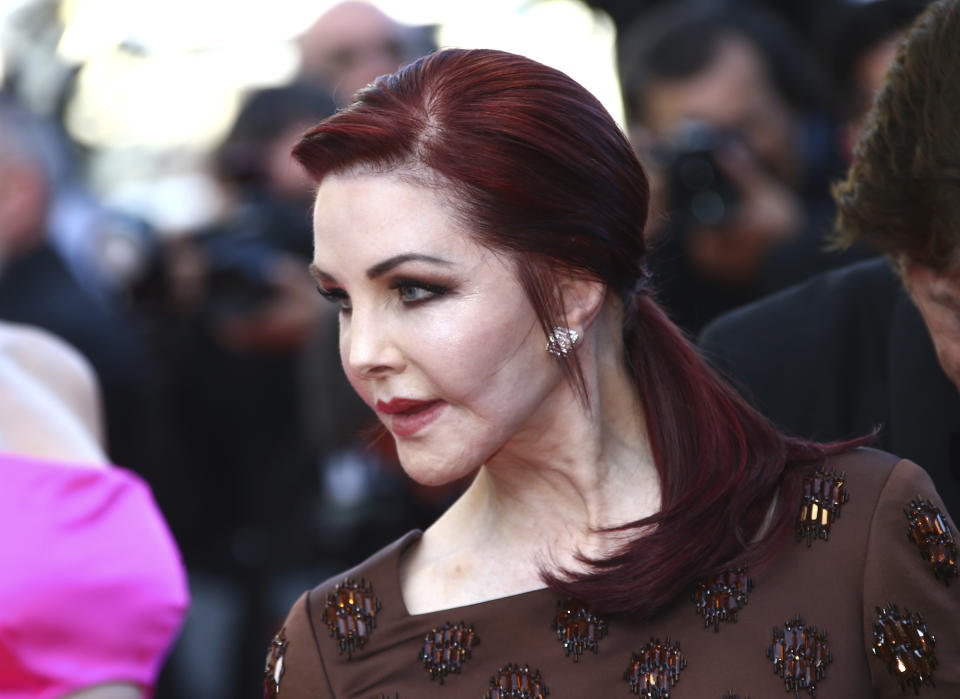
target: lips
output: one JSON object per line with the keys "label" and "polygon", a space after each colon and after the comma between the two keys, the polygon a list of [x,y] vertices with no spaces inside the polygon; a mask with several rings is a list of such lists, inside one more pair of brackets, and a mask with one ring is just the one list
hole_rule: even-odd
{"label": "lips", "polygon": [[401,438],[411,437],[438,418],[446,404],[443,400],[418,400],[399,398],[394,398],[387,402],[377,401],[376,410],[387,417],[385,421],[394,435]]}

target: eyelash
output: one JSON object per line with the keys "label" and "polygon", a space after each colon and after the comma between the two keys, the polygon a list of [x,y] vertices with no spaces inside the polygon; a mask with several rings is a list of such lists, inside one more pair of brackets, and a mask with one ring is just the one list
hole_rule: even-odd
{"label": "eyelash", "polygon": [[328,302],[339,304],[341,311],[347,311],[350,309],[349,298],[344,290],[335,288],[329,290],[317,285],[317,292]]}
{"label": "eyelash", "polygon": [[[414,306],[445,295],[449,293],[449,288],[439,285],[403,278],[392,281],[389,288],[398,291],[399,300],[406,306]],[[339,304],[341,312],[348,312],[351,308],[348,294],[341,288],[327,289],[317,286],[318,293],[327,301]],[[427,297],[404,300],[402,293],[405,290],[420,290],[428,293]]]}
{"label": "eyelash", "polygon": [[390,285],[390,289],[400,292],[404,290],[411,289],[426,291],[429,295],[423,298],[404,300],[401,292],[399,295],[401,301],[407,305],[416,305],[447,294],[449,289],[443,286],[404,278],[400,278],[393,281]]}

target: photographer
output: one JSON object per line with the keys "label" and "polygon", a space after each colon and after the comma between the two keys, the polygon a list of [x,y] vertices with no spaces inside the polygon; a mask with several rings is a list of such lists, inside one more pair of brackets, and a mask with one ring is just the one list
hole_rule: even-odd
{"label": "photographer", "polygon": [[836,162],[812,64],[783,26],[757,9],[745,4],[684,2],[643,14],[621,41],[621,75],[634,139],[655,176],[655,190],[665,217],[652,221],[651,234],[659,243],[652,259],[661,299],[681,326],[694,333],[716,314],[804,278],[824,267],[839,264],[821,252],[821,234],[829,225],[830,206],[826,183]]}
{"label": "photographer", "polygon": [[242,697],[241,686],[254,686],[262,641],[273,623],[272,599],[279,594],[284,606],[290,602],[275,588],[318,557],[311,537],[284,537],[284,531],[310,531],[319,489],[314,450],[302,428],[299,380],[302,352],[323,319],[324,309],[305,268],[311,249],[308,182],[288,155],[291,142],[304,126],[333,112],[330,96],[306,85],[259,90],[248,98],[213,162],[227,205],[220,220],[203,229],[159,240],[151,269],[132,289],[135,305],[152,334],[151,441],[158,477],[156,495],[183,550],[195,603],[172,659],[169,691],[173,696]]}

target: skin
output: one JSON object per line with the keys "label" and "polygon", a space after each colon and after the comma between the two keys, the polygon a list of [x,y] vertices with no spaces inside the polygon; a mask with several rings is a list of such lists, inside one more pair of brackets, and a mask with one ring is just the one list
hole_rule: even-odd
{"label": "skin", "polygon": [[103,468],[109,462],[103,447],[103,429],[98,390],[92,369],[76,351],[57,338],[37,329],[0,322],[0,450],[34,457],[54,459],[65,465]]}
{"label": "skin", "polygon": [[[107,468],[108,458],[102,447],[103,431],[96,380],[92,369],[74,349],[54,336],[34,328],[0,322],[0,451],[56,460],[64,468]],[[142,699],[143,689],[131,683],[112,682],[85,688],[68,695],[69,699]]]}
{"label": "skin", "polygon": [[366,2],[347,1],[336,5],[327,10],[300,39],[302,60],[301,71],[305,77],[318,79],[328,84],[337,104],[347,104],[354,92],[381,75],[391,73],[398,67],[403,57],[403,44],[402,27],[373,5]]}
{"label": "skin", "polygon": [[[311,269],[325,295],[340,304],[340,350],[345,373],[361,397],[376,410],[377,402],[398,398],[441,401],[435,420],[411,436],[395,435],[400,461],[409,475],[423,484],[440,485],[476,472],[470,488],[424,535],[402,561],[401,584],[408,611],[416,613],[455,607],[544,587],[539,575],[540,565],[576,566],[575,551],[600,556],[618,543],[594,530],[644,517],[659,509],[659,487],[638,403],[626,374],[620,343],[620,307],[598,282],[569,278],[558,279],[566,310],[566,324],[583,335],[575,351],[585,376],[588,402],[581,401],[545,347],[547,341],[517,278],[513,261],[476,244],[439,188],[414,184],[408,176],[362,172],[327,175],[319,188],[315,208],[315,258]],[[376,411],[387,428],[392,430],[392,416]],[[395,263],[406,255],[431,257]]]}
{"label": "skin", "polygon": [[921,315],[933,342],[940,366],[953,384],[960,392],[960,268],[954,268],[940,274],[928,267],[901,258],[900,267],[906,289]]}
{"label": "skin", "polygon": [[144,693],[136,686],[131,684],[119,683],[108,684],[100,685],[67,695],[64,699],[142,699]]}
{"label": "skin", "polygon": [[[45,180],[39,169],[25,161],[11,158],[0,151],[0,260],[16,257],[35,246],[42,238],[47,204],[47,189]],[[0,123],[0,140],[6,136]]]}

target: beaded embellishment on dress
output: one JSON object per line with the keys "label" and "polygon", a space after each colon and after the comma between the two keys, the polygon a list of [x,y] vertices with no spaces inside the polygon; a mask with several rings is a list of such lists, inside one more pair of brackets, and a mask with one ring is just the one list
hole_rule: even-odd
{"label": "beaded embellishment on dress", "polygon": [[773,632],[774,640],[768,649],[767,656],[773,663],[776,674],[784,680],[785,688],[799,697],[801,690],[806,690],[810,696],[815,696],[817,683],[824,679],[826,666],[832,662],[832,656],[828,648],[826,632],[818,632],[816,626],[806,625],[798,615],[785,624],[783,630],[775,627]]}
{"label": "beaded embellishment on dress", "polygon": [[839,519],[842,505],[848,501],[849,496],[845,486],[845,475],[834,470],[826,471],[819,469],[812,475],[804,478],[802,488],[802,502],[796,525],[796,536],[799,541],[806,537],[808,547],[816,537],[827,541],[833,522]]}
{"label": "beaded embellishment on dress", "polygon": [[549,695],[549,691],[543,679],[539,670],[531,671],[528,665],[509,664],[498,670],[497,675],[491,678],[490,686],[483,699],[542,699]]}
{"label": "beaded embellishment on dress", "polygon": [[279,696],[280,682],[285,671],[284,664],[284,657],[288,644],[285,634],[285,629],[281,628],[271,641],[266,658],[264,673],[264,699],[274,699]]}
{"label": "beaded embellishment on dress", "polygon": [[704,627],[713,626],[715,631],[719,631],[720,622],[735,622],[738,613],[747,602],[748,593],[753,589],[753,581],[747,576],[745,568],[727,570],[716,576],[699,584],[693,596],[697,613],[705,618]]}
{"label": "beaded embellishment on dress", "polygon": [[681,652],[678,644],[672,644],[668,638],[664,644],[658,639],[653,639],[637,653],[633,653],[630,665],[625,673],[625,678],[632,692],[643,699],[669,699],[672,688],[678,683],[680,673],[688,664]]}
{"label": "beaded embellishment on dress", "polygon": [[911,613],[906,608],[901,615],[896,605],[890,604],[885,607],[878,607],[876,621],[873,626],[873,654],[885,663],[889,672],[899,679],[902,691],[909,685],[918,694],[919,688],[925,684],[934,685],[932,674],[938,663],[934,654],[935,638],[927,629],[922,617],[918,614]]}
{"label": "beaded embellishment on dress", "polygon": [[598,654],[599,641],[603,639],[607,632],[606,623],[587,609],[581,602],[571,599],[566,599],[558,602],[558,610],[553,622],[553,627],[557,639],[563,645],[566,656],[573,654],[574,663],[578,661],[584,650],[590,650]]}
{"label": "beaded embellishment on dress", "polygon": [[324,618],[331,636],[336,640],[340,654],[346,652],[351,659],[353,653],[365,645],[376,626],[376,616],[381,608],[381,603],[373,594],[373,586],[363,580],[358,583],[349,578],[336,586],[334,592],[328,595],[324,614]]}
{"label": "beaded embellishment on dress", "polygon": [[910,502],[904,509],[910,528],[910,538],[917,546],[923,559],[929,562],[933,568],[936,577],[948,585],[951,578],[960,577],[960,569],[958,569],[958,550],[955,538],[939,508],[929,500],[918,497]]}
{"label": "beaded embellishment on dress", "polygon": [[438,679],[441,685],[449,673],[460,673],[463,663],[471,657],[473,647],[481,641],[476,635],[472,625],[468,625],[461,621],[457,626],[447,622],[441,627],[434,628],[426,634],[423,646],[418,656],[432,679]]}

